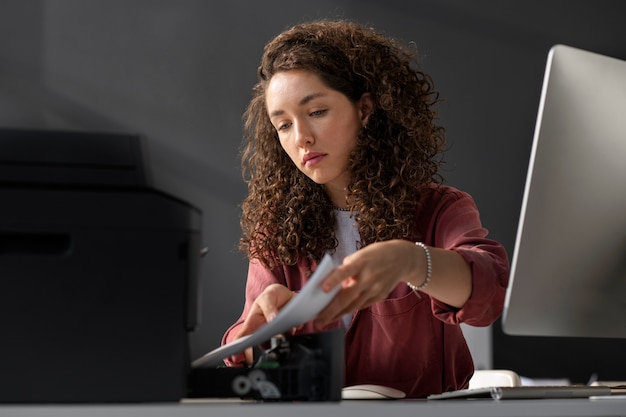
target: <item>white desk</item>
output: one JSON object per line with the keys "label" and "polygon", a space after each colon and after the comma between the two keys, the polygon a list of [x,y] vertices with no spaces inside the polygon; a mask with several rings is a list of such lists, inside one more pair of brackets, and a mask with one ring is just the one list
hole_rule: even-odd
{"label": "white desk", "polygon": [[0,416],[5,417],[118,417],[176,417],[243,417],[247,416],[260,417],[366,417],[370,416],[377,417],[498,417],[607,417],[626,416],[626,399],[622,399],[516,400],[493,401],[488,399],[432,401],[418,400],[384,401],[346,401],[339,403],[222,403],[218,402],[207,404],[138,404],[114,405],[0,405]]}

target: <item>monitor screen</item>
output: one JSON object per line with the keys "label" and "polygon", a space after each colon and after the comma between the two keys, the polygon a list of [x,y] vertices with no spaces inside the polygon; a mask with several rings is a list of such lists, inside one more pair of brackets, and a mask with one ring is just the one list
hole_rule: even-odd
{"label": "monitor screen", "polygon": [[558,44],[551,49],[548,57],[512,263],[511,275],[502,322],[504,332],[511,335],[577,337],[626,338],[626,62],[594,53]]}

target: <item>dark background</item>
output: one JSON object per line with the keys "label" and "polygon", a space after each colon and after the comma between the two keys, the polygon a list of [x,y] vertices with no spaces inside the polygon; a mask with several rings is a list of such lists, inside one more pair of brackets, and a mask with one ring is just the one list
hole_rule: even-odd
{"label": "dark background", "polygon": [[[239,148],[241,141],[241,115],[247,103],[263,45],[285,27],[306,20],[323,17],[353,18],[392,35],[417,43],[423,69],[432,75],[444,101],[440,108],[441,123],[446,127],[449,146],[444,174],[449,183],[472,194],[480,207],[483,221],[494,239],[500,240],[512,253],[546,57],[551,45],[562,43],[626,60],[626,32],[622,1],[448,1],[357,0],[302,2],[295,1],[115,0],[3,0],[0,4],[0,126],[136,133],[140,133],[155,187],[186,200],[204,210],[204,240],[209,252],[203,263],[204,300],[201,329],[192,336],[194,358],[218,345],[224,329],[239,316],[242,305],[247,262],[235,248],[239,237],[238,206],[246,191],[239,172]],[[505,337],[496,325],[488,349],[493,350],[493,367],[511,368],[528,377],[565,377],[584,382],[596,371],[601,379],[625,378],[624,341]]]}

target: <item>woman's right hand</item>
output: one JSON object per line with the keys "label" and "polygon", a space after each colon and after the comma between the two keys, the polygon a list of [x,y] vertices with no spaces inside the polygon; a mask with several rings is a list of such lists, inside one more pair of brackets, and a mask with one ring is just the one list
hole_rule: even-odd
{"label": "woman's right hand", "polygon": [[[271,284],[258,296],[252,305],[248,314],[237,333],[235,339],[251,334],[268,322],[274,319],[282,307],[286,305],[296,294],[285,286],[280,284]],[[247,363],[251,364],[253,360],[252,348],[246,350],[245,354]]]}

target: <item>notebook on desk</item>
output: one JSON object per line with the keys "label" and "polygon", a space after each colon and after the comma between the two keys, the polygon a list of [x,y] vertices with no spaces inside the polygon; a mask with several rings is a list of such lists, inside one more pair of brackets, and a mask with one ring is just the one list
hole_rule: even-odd
{"label": "notebook on desk", "polygon": [[569,386],[527,386],[505,387],[489,387],[459,390],[430,395],[426,398],[432,400],[486,398],[490,398],[495,400],[514,399],[578,398],[588,398],[592,396],[602,396],[611,395],[612,392],[610,387],[604,386],[573,385]]}

